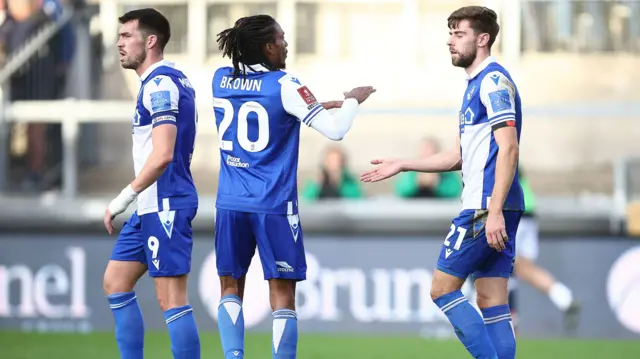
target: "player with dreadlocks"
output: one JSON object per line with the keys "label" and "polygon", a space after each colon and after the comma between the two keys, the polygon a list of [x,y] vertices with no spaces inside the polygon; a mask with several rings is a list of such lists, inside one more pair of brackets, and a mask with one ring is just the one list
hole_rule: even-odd
{"label": "player with dreadlocks", "polygon": [[[232,59],[233,67],[222,67],[215,72],[213,79],[214,108],[220,143],[221,163],[220,167],[215,228],[215,246],[218,273],[221,285],[221,298],[218,310],[218,322],[225,359],[244,358],[244,321],[242,307],[245,277],[257,246],[265,280],[269,282],[271,307],[273,311],[273,338],[272,353],[274,359],[295,359],[298,335],[295,307],[295,283],[306,279],[306,264],[302,230],[298,215],[297,175],[300,121],[333,140],[341,140],[350,128],[355,118],[358,106],[375,91],[372,86],[358,87],[344,94],[345,100],[320,104],[311,91],[296,78],[284,72],[287,48],[283,30],[271,16],[257,15],[239,19],[232,28],[219,33],[218,43],[223,55]],[[340,107],[332,115],[327,109]]]}
{"label": "player with dreadlocks", "polygon": [[265,15],[259,15],[249,18],[242,18],[237,21],[234,27],[222,31],[218,36],[219,49],[223,52],[223,57],[231,57],[234,68],[234,76],[238,76],[241,72],[239,65],[241,62],[245,64],[260,64],[272,71],[285,68],[285,61],[288,50],[286,50],[286,45],[281,47],[281,56],[274,58],[274,64],[271,64],[263,48],[264,45],[274,42],[275,39],[274,26],[278,26],[271,16]]}

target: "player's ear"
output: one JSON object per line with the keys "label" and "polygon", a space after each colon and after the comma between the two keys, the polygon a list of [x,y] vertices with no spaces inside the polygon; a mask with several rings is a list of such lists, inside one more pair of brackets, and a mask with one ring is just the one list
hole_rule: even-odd
{"label": "player's ear", "polygon": [[157,45],[157,41],[158,39],[156,35],[149,35],[146,40],[147,44],[147,48],[152,48]]}
{"label": "player's ear", "polygon": [[477,39],[477,46],[479,47],[483,47],[488,46],[490,35],[487,33],[483,33],[479,35]]}

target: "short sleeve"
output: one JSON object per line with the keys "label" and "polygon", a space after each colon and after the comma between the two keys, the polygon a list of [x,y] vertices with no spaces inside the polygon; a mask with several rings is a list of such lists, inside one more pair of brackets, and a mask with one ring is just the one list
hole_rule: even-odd
{"label": "short sleeve", "polygon": [[290,75],[286,75],[278,81],[281,83],[281,94],[283,107],[288,113],[294,116],[308,126],[310,126],[314,119],[321,113],[326,110],[324,108],[317,100],[309,88],[301,83],[298,79]]}
{"label": "short sleeve", "polygon": [[515,108],[516,89],[512,82],[502,73],[497,70],[486,75],[483,79],[481,85],[480,94],[481,100],[487,111],[488,121],[491,126],[494,130],[501,127],[508,126],[515,126],[516,113]]}
{"label": "short sleeve", "polygon": [[167,76],[159,75],[146,83],[144,88],[143,97],[143,103],[152,118],[153,128],[163,123],[176,124],[176,118],[179,108],[179,100],[180,94],[178,88],[172,79]]}

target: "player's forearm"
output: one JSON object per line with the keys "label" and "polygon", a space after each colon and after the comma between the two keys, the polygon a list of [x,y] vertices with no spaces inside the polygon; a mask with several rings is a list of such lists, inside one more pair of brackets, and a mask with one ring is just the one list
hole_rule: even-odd
{"label": "player's forearm", "polygon": [[423,159],[409,160],[402,161],[402,167],[403,171],[412,171],[419,172],[436,173],[454,171],[461,169],[461,158],[459,149],[453,149],[441,152]]}
{"label": "player's forearm", "polygon": [[152,152],[142,169],[138,175],[130,185],[135,192],[140,193],[157,181],[160,176],[162,175],[173,159],[172,154],[163,154]]}
{"label": "player's forearm", "polygon": [[329,139],[337,141],[342,140],[351,127],[357,114],[358,104],[357,99],[350,98],[345,100],[341,108],[332,114],[326,111],[324,111],[315,118],[311,124],[311,127],[315,129]]}
{"label": "player's forearm", "polygon": [[159,178],[166,169],[172,160],[173,156],[168,150],[163,151],[154,149],[140,172],[136,178],[120,192],[120,194],[109,203],[108,210],[113,217],[125,211],[128,207],[136,198],[140,193],[146,189]]}
{"label": "player's forearm", "polygon": [[513,182],[516,170],[519,153],[519,149],[517,144],[504,145],[499,148],[496,162],[495,175],[495,181],[489,209],[490,212],[501,212],[503,209],[504,202]]}

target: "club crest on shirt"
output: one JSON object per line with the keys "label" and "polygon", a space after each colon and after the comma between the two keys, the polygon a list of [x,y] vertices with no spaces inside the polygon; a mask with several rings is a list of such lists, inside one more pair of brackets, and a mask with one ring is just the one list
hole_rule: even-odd
{"label": "club crest on shirt", "polygon": [[474,94],[476,90],[476,85],[474,84],[468,92],[467,95],[467,101],[469,101],[472,97]]}

